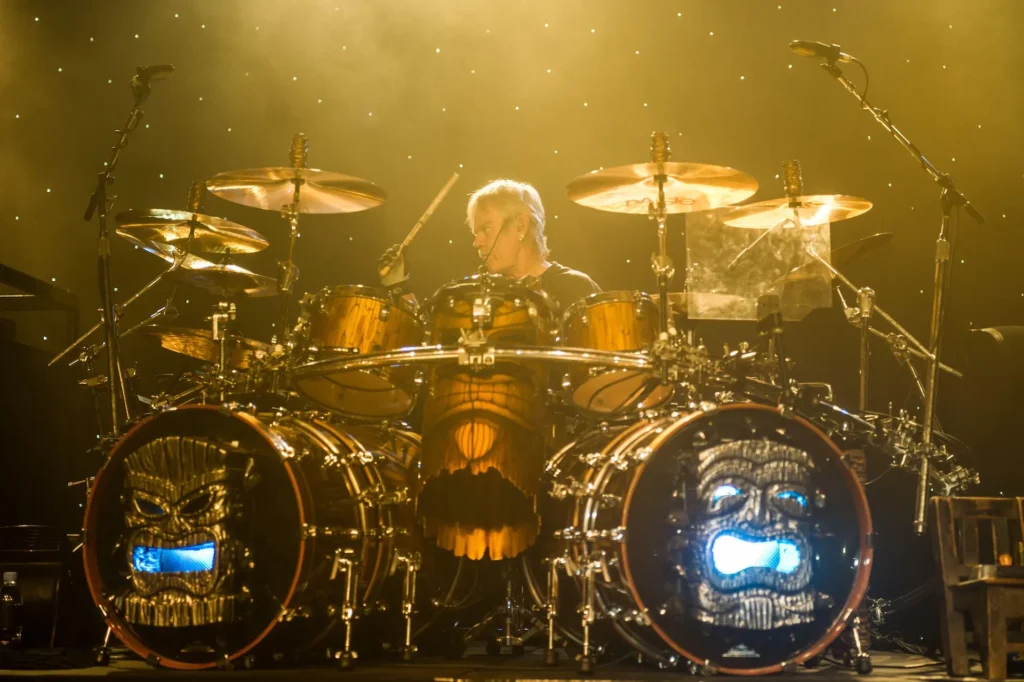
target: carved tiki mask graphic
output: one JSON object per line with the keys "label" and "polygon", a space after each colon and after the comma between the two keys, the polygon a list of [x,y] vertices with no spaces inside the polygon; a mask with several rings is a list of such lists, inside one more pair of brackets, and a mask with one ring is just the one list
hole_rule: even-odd
{"label": "carved tiki mask graphic", "polygon": [[813,497],[810,478],[815,465],[804,450],[765,439],[732,441],[711,447],[699,453],[696,510],[697,529],[692,566],[699,579],[690,583],[696,619],[711,625],[756,630],[770,630],[814,621],[815,590],[810,585],[813,575],[809,539]]}
{"label": "carved tiki mask graphic", "polygon": [[247,592],[239,579],[240,565],[246,550],[238,538],[238,520],[242,497],[242,473],[229,466],[230,455],[221,444],[200,438],[175,436],[154,439],[129,455],[125,461],[125,514],[127,545],[126,550],[132,589],[122,600],[126,621],[142,625],[173,627],[197,626],[233,621],[240,615],[238,607]]}

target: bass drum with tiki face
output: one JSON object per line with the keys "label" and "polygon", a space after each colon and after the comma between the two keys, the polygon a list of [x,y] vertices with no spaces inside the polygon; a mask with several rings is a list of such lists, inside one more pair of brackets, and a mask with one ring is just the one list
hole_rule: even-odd
{"label": "bass drum with tiki face", "polygon": [[592,595],[593,602],[581,604],[580,611],[611,619],[620,635],[646,656],[670,665],[680,657],[728,674],[780,673],[787,664],[803,662],[820,653],[841,632],[866,591],[872,561],[871,522],[863,490],[836,445],[806,419],[760,405],[730,405],[705,412],[658,417],[588,435],[579,445],[565,448],[548,462],[554,503],[561,506],[564,520],[559,533],[583,595]]}
{"label": "bass drum with tiki face", "polygon": [[[345,608],[373,604],[401,555],[411,557],[418,551],[409,530],[415,527],[409,480],[410,465],[419,454],[419,437],[399,429],[366,426],[342,428],[321,420],[282,413],[259,415],[217,406],[187,406],[156,414],[138,423],[116,444],[91,488],[84,524],[84,560],[90,593],[118,638],[149,662],[177,669],[212,668],[259,650],[296,652],[327,641],[329,634],[343,632],[339,616]],[[354,588],[346,592],[347,578],[354,578]]]}

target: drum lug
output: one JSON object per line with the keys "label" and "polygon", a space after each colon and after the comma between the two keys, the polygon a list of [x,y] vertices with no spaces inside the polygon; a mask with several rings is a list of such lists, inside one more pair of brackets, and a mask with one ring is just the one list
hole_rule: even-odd
{"label": "drum lug", "polygon": [[590,324],[589,316],[584,312],[579,319],[580,324],[588,328]]}
{"label": "drum lug", "polygon": [[277,617],[278,622],[290,622],[298,618],[307,619],[312,616],[311,610],[306,606],[300,606],[296,608],[282,608]]}
{"label": "drum lug", "polygon": [[[326,526],[319,526],[311,524],[303,524],[301,530],[302,539],[321,537],[343,537],[347,539],[357,540],[362,538],[365,534],[359,529],[353,528]],[[372,533],[367,533],[367,535],[372,535]]]}
{"label": "drum lug", "polygon": [[387,321],[390,316],[391,305],[385,304],[381,306],[379,312],[378,317],[380,321]]}
{"label": "drum lug", "polygon": [[391,491],[386,491],[383,487],[378,485],[363,491],[359,496],[360,501],[364,503],[379,506],[394,504],[401,504],[409,501],[408,488],[402,488]]}

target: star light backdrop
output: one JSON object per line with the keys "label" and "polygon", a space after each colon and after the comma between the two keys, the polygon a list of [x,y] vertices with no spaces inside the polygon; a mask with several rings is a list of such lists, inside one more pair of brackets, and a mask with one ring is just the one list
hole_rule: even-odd
{"label": "star light backdrop", "polygon": [[[565,183],[590,169],[646,161],[651,131],[669,132],[674,160],[728,165],[753,174],[762,186],[752,201],[781,196],[780,163],[794,157],[802,162],[806,193],[846,193],[871,199],[875,208],[863,217],[832,225],[833,247],[882,230],[897,235],[888,247],[847,268],[847,276],[878,291],[878,302],[921,338],[926,339],[939,212],[937,187],[909,156],[817,64],[786,49],[793,38],[835,42],[865,62],[872,76],[869,95],[940,168],[949,172],[989,221],[980,228],[964,215],[958,231],[948,323],[948,360],[969,327],[1020,323],[1024,317],[1024,276],[1021,271],[1024,165],[1020,138],[1023,5],[1015,0],[794,0],[762,1],[716,0],[402,1],[34,2],[8,0],[0,6],[0,136],[5,142],[0,181],[0,261],[71,290],[81,297],[84,325],[96,321],[95,224],[81,221],[89,195],[132,100],[128,83],[137,65],[172,63],[173,78],[154,83],[143,120],[118,162],[115,212],[131,208],[184,208],[190,183],[230,169],[287,165],[289,141],[297,131],[309,135],[309,166],[361,176],[382,186],[390,199],[380,208],[353,215],[303,216],[295,256],[301,272],[296,294],[340,283],[376,284],[374,261],[387,246],[399,242],[451,173],[462,177],[408,252],[411,287],[421,298],[478,265],[464,221],[465,196],[492,178],[511,177],[535,183],[545,201],[552,254],[558,261],[590,273],[606,289],[654,289],[648,260],[656,244],[654,226],[642,217],[604,214],[574,205],[565,197]],[[855,402],[856,333],[834,307],[790,327],[789,352],[800,361],[799,376],[836,382],[843,401]],[[281,217],[207,196],[203,210],[257,229],[272,241],[269,250],[234,262],[269,275],[284,254],[286,229]],[[113,256],[114,285],[121,299],[160,271],[158,260],[117,238]],[[873,403],[901,402],[910,386],[880,342],[873,347]],[[277,302],[267,299],[240,304],[240,329],[249,336],[269,339]],[[202,325],[212,297],[183,291],[178,324]],[[702,323],[701,334],[716,341],[750,339],[754,325]],[[671,218],[672,252],[681,271],[685,253],[679,219]],[[153,293],[127,316],[134,321],[160,306],[163,298]],[[28,341],[55,353],[64,340],[42,332]],[[124,344],[129,363],[146,356],[138,341]],[[863,76],[851,64],[846,73],[860,85]]]}

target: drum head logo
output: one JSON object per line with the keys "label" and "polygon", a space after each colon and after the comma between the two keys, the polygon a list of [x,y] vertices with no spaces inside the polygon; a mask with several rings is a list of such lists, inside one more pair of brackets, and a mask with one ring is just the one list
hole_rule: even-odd
{"label": "drum head logo", "polygon": [[738,440],[712,446],[698,454],[697,513],[697,532],[692,558],[694,574],[700,578],[690,585],[695,618],[710,625],[755,630],[770,630],[814,621],[815,592],[811,584],[813,576],[809,536],[812,512],[810,480],[814,465],[806,451],[770,440]]}
{"label": "drum head logo", "polygon": [[123,599],[123,611],[127,621],[142,625],[178,627],[233,621],[236,617],[236,607],[241,595],[237,585],[238,561],[245,550],[229,528],[237,516],[241,498],[240,478],[227,466],[228,454],[218,444],[195,438],[165,437],[150,441],[128,456],[125,462],[126,548],[131,590]]}

